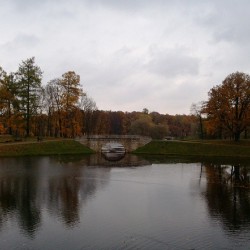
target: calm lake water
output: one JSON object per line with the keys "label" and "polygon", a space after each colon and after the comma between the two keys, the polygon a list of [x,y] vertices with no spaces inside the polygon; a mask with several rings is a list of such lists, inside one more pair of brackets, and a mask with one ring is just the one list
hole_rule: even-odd
{"label": "calm lake water", "polygon": [[98,157],[93,156],[89,158],[78,156],[62,157],[6,158],[0,160],[0,249],[103,249],[243,249],[250,249],[250,163],[231,164],[220,162],[213,163],[209,161],[185,161],[178,159],[159,159],[152,161],[130,156],[119,162],[108,162]]}

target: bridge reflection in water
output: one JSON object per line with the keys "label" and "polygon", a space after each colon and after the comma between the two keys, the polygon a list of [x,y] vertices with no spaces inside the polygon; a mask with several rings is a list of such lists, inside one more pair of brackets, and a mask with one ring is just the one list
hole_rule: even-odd
{"label": "bridge reflection in water", "polygon": [[143,158],[136,155],[130,154],[126,154],[122,157],[120,159],[112,160],[111,160],[106,157],[104,157],[101,153],[97,153],[90,156],[88,162],[88,166],[95,167],[100,167],[98,166],[105,167],[129,167],[135,167],[151,165],[153,164],[149,161]]}

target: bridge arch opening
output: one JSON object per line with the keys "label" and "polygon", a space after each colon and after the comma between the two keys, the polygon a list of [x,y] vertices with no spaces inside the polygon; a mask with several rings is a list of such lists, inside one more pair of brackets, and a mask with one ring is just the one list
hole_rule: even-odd
{"label": "bridge arch opening", "polygon": [[103,157],[107,160],[112,161],[116,161],[120,160],[125,156],[126,152],[124,145],[120,143],[116,142],[109,142],[105,144],[101,147],[101,153]]}

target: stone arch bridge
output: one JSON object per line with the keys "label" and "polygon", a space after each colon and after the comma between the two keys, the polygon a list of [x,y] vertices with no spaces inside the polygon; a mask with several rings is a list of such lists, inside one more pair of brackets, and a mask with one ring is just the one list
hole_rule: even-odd
{"label": "stone arch bridge", "polygon": [[77,138],[76,141],[77,141],[97,152],[101,152],[102,147],[106,144],[109,143],[119,143],[123,145],[126,151],[127,152],[131,152],[135,150],[139,147],[143,146],[153,140],[149,137],[133,135],[91,135],[89,136],[85,136]]}

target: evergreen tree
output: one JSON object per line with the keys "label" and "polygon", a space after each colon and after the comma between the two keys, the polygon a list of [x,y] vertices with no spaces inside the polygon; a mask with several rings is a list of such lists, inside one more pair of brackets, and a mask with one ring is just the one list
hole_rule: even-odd
{"label": "evergreen tree", "polygon": [[30,136],[30,129],[31,125],[30,122],[33,115],[37,113],[37,109],[39,105],[39,100],[42,88],[41,89],[42,72],[40,68],[35,63],[35,58],[33,57],[21,62],[18,70],[16,74],[16,78],[18,89],[18,98],[20,106],[20,110],[24,117],[26,125],[25,128],[26,132],[26,136]]}

